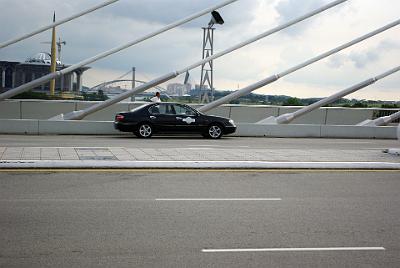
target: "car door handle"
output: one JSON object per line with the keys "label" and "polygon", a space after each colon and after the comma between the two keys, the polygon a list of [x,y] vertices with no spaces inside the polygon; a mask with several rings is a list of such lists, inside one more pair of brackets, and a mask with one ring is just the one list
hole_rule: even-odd
{"label": "car door handle", "polygon": [[182,117],[176,117],[177,120],[182,120]]}
{"label": "car door handle", "polygon": [[150,119],[156,119],[156,117],[154,116],[150,116]]}

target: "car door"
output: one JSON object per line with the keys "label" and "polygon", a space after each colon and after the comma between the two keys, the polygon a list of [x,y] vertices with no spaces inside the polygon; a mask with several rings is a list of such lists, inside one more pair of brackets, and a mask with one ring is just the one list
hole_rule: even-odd
{"label": "car door", "polygon": [[198,114],[195,110],[190,107],[186,105],[178,104],[174,104],[174,108],[176,115],[177,122],[176,125],[176,129],[180,132],[199,132],[199,125]]}
{"label": "car door", "polygon": [[177,120],[175,116],[175,115],[170,112],[170,108],[171,104],[165,103],[159,103],[152,105],[149,109],[149,117],[150,121],[153,125],[156,131],[161,132],[171,132],[175,131],[176,127]]}

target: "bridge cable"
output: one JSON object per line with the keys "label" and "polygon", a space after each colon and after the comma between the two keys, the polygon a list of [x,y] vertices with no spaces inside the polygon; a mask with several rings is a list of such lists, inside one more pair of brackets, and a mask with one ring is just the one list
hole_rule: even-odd
{"label": "bridge cable", "polygon": [[[218,53],[206,58],[180,70],[169,73],[152,80],[145,84],[141,85],[130,91],[126,92],[100,103],[94,105],[82,110],[60,115],[53,118],[54,119],[75,120],[79,120],[90,114],[105,108],[129,97],[135,94],[143,92],[150,88],[168,81],[190,70],[224,55],[234,51],[259,40],[282,30],[316,15],[347,1],[348,0],[338,0],[324,6],[304,15],[256,36]],[[1,94],[0,99],[1,101]]]}
{"label": "bridge cable", "polygon": [[57,26],[65,23],[94,11],[119,1],[120,0],[109,0],[101,4],[88,9],[71,16],[62,20],[54,22],[51,24],[40,28],[30,33],[29,33],[17,38],[9,40],[0,44],[0,49],[1,49],[10,45],[26,39],[40,33]]}

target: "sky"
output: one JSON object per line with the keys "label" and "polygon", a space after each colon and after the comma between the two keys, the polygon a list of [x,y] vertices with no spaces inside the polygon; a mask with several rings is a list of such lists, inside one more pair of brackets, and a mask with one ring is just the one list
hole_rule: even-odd
{"label": "sky", "polygon": [[[319,54],[399,19],[400,0],[350,0],[312,18],[220,58],[214,61],[214,84],[217,90],[236,90],[283,71]],[[141,37],[166,25],[222,1],[218,0],[121,0],[111,5],[58,27],[56,34],[68,43],[62,48],[62,61],[67,64],[72,64]],[[325,97],[398,66],[400,57],[400,25],[383,33],[310,66],[287,76],[254,92],[271,95],[288,95],[301,98]],[[201,59],[202,47],[202,28],[210,21],[210,14],[89,65],[91,69],[85,73],[83,80],[85,86],[91,86],[120,77],[134,66],[137,71],[137,79],[146,81],[187,66]],[[218,52],[315,9],[334,0],[240,0],[218,10],[224,19],[225,25],[216,25],[214,51]],[[51,22],[53,11],[61,19],[98,4],[104,0],[0,0],[2,15],[0,19],[0,43],[34,30]],[[50,45],[42,43],[51,40],[51,30],[0,50],[0,60],[21,61],[41,51],[50,51]],[[348,96],[349,98],[400,101],[400,72]],[[200,79],[200,67],[190,71],[191,82],[198,84]],[[185,74],[171,81],[183,83]]]}

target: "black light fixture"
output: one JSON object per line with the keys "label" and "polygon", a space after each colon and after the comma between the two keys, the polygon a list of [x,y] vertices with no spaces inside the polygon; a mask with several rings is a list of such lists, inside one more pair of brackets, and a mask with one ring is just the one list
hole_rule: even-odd
{"label": "black light fixture", "polygon": [[221,15],[216,11],[212,11],[211,14],[212,17],[208,25],[210,29],[214,24],[220,24],[220,25],[224,24],[224,21]]}

